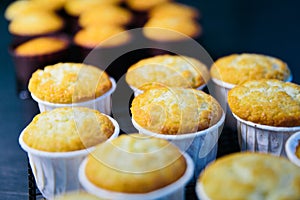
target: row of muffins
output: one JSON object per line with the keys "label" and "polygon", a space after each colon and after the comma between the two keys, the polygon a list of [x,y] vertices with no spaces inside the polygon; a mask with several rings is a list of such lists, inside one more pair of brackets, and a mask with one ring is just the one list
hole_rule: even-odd
{"label": "row of muffins", "polygon": [[[82,62],[92,50],[96,47],[100,48],[99,44],[104,48],[116,48],[131,45],[135,42],[128,30],[139,27],[145,27],[145,30],[149,29],[150,33],[143,33],[154,43],[172,42],[185,39],[184,35],[194,38],[197,38],[201,33],[201,27],[197,21],[200,15],[198,10],[193,7],[178,3],[169,0],[157,1],[153,0],[142,3],[139,1],[126,1],[114,0],[110,1],[96,0],[61,0],[53,1],[49,7],[47,1],[39,0],[18,0],[11,3],[7,8],[4,15],[9,22],[8,28],[13,40],[10,50],[14,62],[17,81],[17,91],[22,99],[30,96],[26,90],[30,76],[36,69],[41,68],[47,65],[68,61],[75,62]],[[173,40],[169,35],[174,35]],[[130,61],[132,59],[127,59],[126,63]],[[152,51],[147,53],[152,55]],[[141,12],[144,17],[141,17]]]}
{"label": "row of muffins", "polygon": [[[143,98],[143,96],[146,96],[145,100],[153,98],[153,96],[147,96],[147,93],[151,93],[151,92],[157,97],[158,94],[160,94],[152,91],[164,91],[161,89],[163,89],[174,94],[177,94],[174,96],[171,95],[171,99],[173,96],[173,102],[175,97],[176,98],[178,98],[180,103],[184,102],[187,99],[181,99],[177,97],[181,97],[180,96],[179,94],[175,92],[177,90],[170,87],[167,88],[167,90],[166,89],[165,85],[156,85],[151,84],[150,88],[153,88],[151,89],[146,91],[142,94],[137,96],[137,98]],[[160,103],[154,102],[154,105],[156,105],[150,109],[150,111],[156,111],[152,113],[154,114],[154,116],[150,116],[150,122],[153,122],[153,118],[154,119],[154,123],[157,118],[162,117],[156,112],[160,113],[159,112],[162,107],[164,112],[166,111],[165,108],[167,106]],[[158,100],[159,99],[163,100],[163,98],[158,96]],[[147,115],[142,115],[146,113],[141,113],[142,116],[146,116]],[[178,130],[175,130],[175,133],[178,133]],[[169,130],[165,128],[161,130]],[[160,63],[154,62],[155,64],[159,64]],[[161,120],[158,120],[158,122],[161,122]],[[161,128],[160,124],[158,124],[160,128]],[[194,128],[196,127],[192,126],[190,127]],[[197,101],[195,102],[199,105]],[[186,112],[189,114],[190,114],[190,112]],[[198,127],[195,128],[198,130]],[[186,74],[186,72],[182,74]],[[158,106],[159,107],[155,107],[156,106]],[[159,109],[157,110],[156,108],[157,108]],[[183,90],[186,91],[188,90]],[[140,107],[139,105],[138,108]],[[176,109],[175,112],[176,114]],[[165,119],[164,117],[163,120]],[[156,131],[158,130],[153,130]],[[168,59],[170,59],[169,57]],[[163,84],[165,84],[164,82]],[[183,91],[182,89],[181,91]],[[193,94],[195,94],[194,92]],[[191,99],[193,99],[192,97]],[[151,103],[150,106],[151,107]],[[154,108],[154,110],[152,109]],[[216,110],[215,108],[214,110]],[[185,148],[184,150],[186,150]],[[297,89],[296,90],[297,92]],[[151,123],[150,124],[151,126]]]}

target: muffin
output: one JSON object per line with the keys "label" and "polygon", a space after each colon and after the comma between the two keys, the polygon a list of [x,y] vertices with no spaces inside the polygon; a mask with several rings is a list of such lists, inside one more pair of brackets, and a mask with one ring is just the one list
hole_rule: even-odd
{"label": "muffin", "polygon": [[152,8],[153,8],[158,5],[162,5],[160,4],[171,1],[169,0],[150,0],[146,1],[134,0],[125,0],[126,4],[129,8],[133,10],[142,12],[143,11],[148,11]]}
{"label": "muffin", "polygon": [[59,32],[63,30],[64,26],[64,24],[63,19],[53,12],[40,10],[41,11],[30,12],[26,14],[15,17],[9,24],[9,28],[8,26],[9,31],[13,36],[14,43],[18,44],[34,37],[54,34]]}
{"label": "muffin", "polygon": [[46,66],[43,70],[40,69],[33,73],[32,77],[30,79],[28,88],[32,96],[39,104],[41,111],[46,109],[47,110],[57,107],[72,106],[84,106],[97,109],[106,114],[110,114],[111,94],[115,89],[115,84],[113,79],[104,71],[95,66],[79,63],[57,63],[57,64]]}
{"label": "muffin", "polygon": [[216,158],[218,140],[224,121],[225,116],[219,103],[211,96],[201,91],[193,89],[165,87],[160,86],[156,88],[154,87],[145,91],[133,99],[130,110],[132,114],[132,122],[135,128],[142,134],[169,140],[177,146],[183,151],[187,152],[192,158],[195,163],[195,173],[194,180],[205,166]]}
{"label": "muffin", "polygon": [[195,58],[185,56],[171,55],[165,54],[143,59],[128,68],[126,75],[126,81],[134,91],[137,91],[136,95],[142,92],[142,87],[150,83],[159,83],[163,85],[168,86],[190,88],[203,88],[209,80],[209,72],[206,66]]}
{"label": "muffin", "polygon": [[284,144],[287,138],[297,130],[300,129],[300,101],[299,96],[300,90],[300,86],[293,83],[289,83],[274,79],[263,79],[261,80],[249,81],[235,87],[228,92],[228,104],[234,116],[237,120],[238,131],[241,136],[241,140],[242,149],[247,150],[269,152],[278,155],[285,155]]}
{"label": "muffin", "polygon": [[174,2],[166,2],[156,6],[149,11],[149,16],[150,18],[154,17],[158,18],[160,17],[162,18],[167,16],[170,17],[176,17],[181,16],[179,17],[184,17],[192,19],[196,19],[199,18],[200,14],[198,10],[196,8],[187,5]]}
{"label": "muffin", "polygon": [[27,14],[28,13],[37,11],[45,9],[46,10],[42,5],[39,5],[32,2],[34,1],[22,0],[18,0],[10,3],[5,10],[4,14],[4,18],[5,16],[6,20],[10,21],[12,20],[19,15]]}
{"label": "muffin", "polygon": [[[235,86],[251,80],[268,79],[276,79],[284,81],[291,81],[292,77],[291,73],[286,63],[281,60],[277,58],[265,55],[259,54],[244,53],[242,54],[234,54],[222,57],[216,60],[214,64],[211,67],[210,72],[213,84],[213,90],[218,100],[227,102],[227,95],[229,90]],[[226,110],[227,112],[225,125],[231,129],[236,130],[236,120],[232,115],[230,109],[226,102]]]}
{"label": "muffin", "polygon": [[286,63],[279,59],[274,57],[258,54],[254,54],[244,53],[242,54],[234,54],[217,59],[211,68],[211,74],[212,78],[229,84],[238,85],[250,80],[269,79],[276,79],[286,81],[290,78],[291,73]]}
{"label": "muffin", "polygon": [[[87,159],[81,166],[79,174],[80,180],[85,189],[89,192],[103,198],[109,198],[114,199],[117,194],[119,199],[147,199],[155,199],[159,197],[165,197],[175,192],[180,188],[181,193],[192,174],[192,165],[187,156],[182,154],[176,147],[165,140],[151,137],[143,136],[139,134],[130,134],[126,135],[122,135],[115,139],[109,142],[98,145],[94,151],[90,153]],[[178,194],[177,199],[184,193]],[[127,161],[125,163],[118,158]],[[166,189],[168,192],[161,191]]]}
{"label": "muffin", "polygon": [[72,108],[60,108],[44,112],[35,116],[28,126],[22,132],[19,138],[19,142],[21,146],[28,154],[29,162],[32,169],[37,186],[45,198],[51,199],[55,196],[69,191],[81,189],[77,174],[79,166],[82,161],[94,147],[96,145],[118,136],[119,131],[119,127],[116,121],[110,117],[92,109],[81,107],[76,107]]}
{"label": "muffin", "polygon": [[82,27],[86,27],[93,24],[105,26],[106,25],[117,25],[124,26],[129,25],[132,19],[132,15],[130,11],[126,9],[119,6],[113,5],[99,5],[101,6],[96,6],[92,8],[81,13],[79,17],[79,25]]}
{"label": "muffin", "polygon": [[158,42],[169,41],[178,41],[185,40],[185,37],[196,38],[199,36],[202,30],[201,26],[199,25],[197,21],[184,17],[176,16],[178,17],[153,17],[149,19],[146,23],[143,28],[143,32],[145,36],[146,37],[154,41],[160,41]]}
{"label": "muffin", "polygon": [[271,199],[275,200],[284,199],[300,199],[300,173],[299,168],[292,164],[287,159],[266,154],[250,153],[235,153],[221,158],[207,167],[199,178],[196,190],[197,194],[200,199],[211,200],[218,200],[255,199]]}
{"label": "muffin", "polygon": [[115,49],[126,44],[130,41],[130,36],[128,32],[125,32],[125,30],[123,27],[115,25],[92,25],[82,29],[76,33],[73,39],[76,46],[79,50],[80,54],[80,57],[82,60],[86,58],[91,51],[95,48],[110,49]]}
{"label": "muffin", "polygon": [[44,66],[56,63],[68,59],[68,55],[70,43],[69,38],[63,35],[55,35],[57,36],[40,37],[34,38],[18,45],[10,47],[10,54],[13,59],[15,69],[17,84],[17,92],[22,100],[23,99],[30,98],[29,90],[27,89],[30,77],[31,77],[32,73],[39,69],[42,69]]}
{"label": "muffin", "polygon": [[[60,108],[38,114],[26,128],[23,132],[23,140],[26,144],[29,147],[37,150],[49,152],[67,152],[85,149],[100,143],[111,137],[115,129],[114,125],[108,117],[96,110],[82,107],[75,107],[73,108]],[[48,127],[46,131],[44,127]]]}
{"label": "muffin", "polygon": [[300,132],[298,131],[290,136],[287,140],[285,144],[285,149],[287,156],[291,162],[292,162],[298,166],[300,167]]}

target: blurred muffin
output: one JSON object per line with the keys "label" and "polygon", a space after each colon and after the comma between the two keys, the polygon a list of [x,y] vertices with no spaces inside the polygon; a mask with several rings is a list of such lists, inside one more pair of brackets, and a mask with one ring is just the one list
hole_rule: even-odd
{"label": "blurred muffin", "polygon": [[247,153],[236,153],[225,156],[219,159],[215,162],[208,166],[199,178],[196,189],[197,194],[200,199],[218,200],[253,199],[271,199],[275,200],[284,199],[300,199],[300,172],[298,167],[294,165],[284,158],[272,156],[267,154]]}
{"label": "blurred muffin", "polygon": [[172,17],[179,17],[177,16],[193,19],[199,18],[200,14],[198,10],[196,8],[183,4],[172,2],[165,2],[167,3],[163,3],[156,6],[149,11],[149,17],[151,18],[153,17],[157,18]]}
{"label": "blurred muffin", "polygon": [[236,85],[244,82],[250,80],[257,80],[265,78],[268,79],[276,79],[284,81],[288,80],[291,74],[289,69],[286,63],[279,59],[274,57],[258,54],[254,54],[245,53],[241,54],[234,54],[220,58],[212,65],[211,70],[211,74],[212,78],[228,83]]}
{"label": "blurred muffin", "polygon": [[63,19],[54,13],[49,11],[37,11],[35,12],[30,12],[26,14],[16,17],[11,21],[8,28],[9,28],[9,32],[13,35],[13,39],[16,43],[20,43],[25,41],[33,37],[40,36],[49,35],[51,34],[60,32],[64,28],[64,24]]}
{"label": "blurred muffin", "polygon": [[39,5],[50,10],[58,12],[62,10],[63,9],[65,4],[67,0],[51,0],[51,2],[50,4],[48,0],[29,0],[33,3],[37,5]]}
{"label": "blurred muffin", "polygon": [[161,42],[166,41],[176,41],[185,40],[187,36],[188,37],[193,38],[197,38],[201,33],[202,29],[200,25],[195,20],[184,17],[176,16],[178,17],[153,17],[149,19],[146,23],[143,28],[143,32],[146,37],[152,40]]}
{"label": "blurred muffin", "polygon": [[240,118],[249,121],[259,124],[268,125],[268,126],[287,127],[300,126],[300,101],[299,97],[300,91],[300,86],[293,83],[288,83],[281,81],[273,79],[262,79],[264,80],[251,81],[245,82],[245,83],[235,87],[229,91],[228,96],[228,103],[232,112]]}
{"label": "blurred muffin", "polygon": [[39,114],[35,116],[31,123],[27,126],[23,132],[23,141],[31,148],[38,150],[50,152],[66,152],[84,149],[95,145],[107,140],[114,132],[115,128],[113,123],[107,116],[102,114],[98,111],[82,107],[76,107],[72,108],[61,108]]}
{"label": "blurred muffin", "polygon": [[217,101],[211,96],[201,91],[193,89],[178,88],[172,87],[158,87],[156,88],[152,88],[137,96],[133,99],[131,107],[132,118],[139,126],[156,133],[171,135],[192,133],[206,129],[214,125],[220,121],[223,112],[221,107]]}
{"label": "blurred muffin", "polygon": [[17,91],[22,99],[25,99],[30,97],[29,93],[27,89],[30,77],[37,69],[42,69],[44,66],[56,63],[68,59],[68,54],[70,43],[69,38],[62,35],[55,35],[57,36],[40,37],[34,38],[28,41],[16,46],[12,46],[10,52],[13,59],[15,69],[17,84]]}
{"label": "blurred muffin", "polygon": [[108,4],[116,4],[121,2],[121,0],[66,0],[65,6],[64,8],[67,14],[71,15],[72,16],[77,17],[83,12],[92,8],[96,6]]}
{"label": "blurred muffin", "polygon": [[47,8],[45,8],[41,5],[33,3],[33,1],[23,0],[18,0],[10,3],[7,7],[4,14],[5,18],[10,21],[16,17],[20,15],[28,14],[29,13],[38,11],[43,10],[47,10]]}
{"label": "blurred muffin", "polygon": [[[166,140],[143,136],[139,134],[131,134],[127,135],[122,135],[112,141],[98,145],[94,151],[88,156],[84,172],[88,180],[97,187],[110,191],[126,193],[146,193],[154,191],[169,185],[182,177],[187,169],[187,163],[184,157],[178,149]],[[126,163],[125,163],[121,160],[126,160]]]}
{"label": "blurred muffin", "polygon": [[79,25],[82,27],[86,27],[90,25],[95,25],[95,24],[99,26],[112,25],[117,25],[124,26],[128,25],[131,21],[132,19],[132,15],[129,10],[126,9],[115,5],[102,5],[98,6],[95,6],[88,10],[82,12],[79,17]]}
{"label": "blurred muffin", "polygon": [[127,0],[125,1],[127,6],[131,9],[137,11],[141,11],[141,12],[145,11],[149,11],[152,8],[165,2],[171,1],[169,0],[149,0],[145,1],[137,0]]}
{"label": "blurred muffin", "polygon": [[59,195],[53,198],[55,199],[52,200],[100,200],[103,199],[96,196],[86,192],[82,190],[83,191],[79,190],[81,191],[74,191]]}
{"label": "blurred muffin", "polygon": [[[76,33],[73,39],[75,45],[78,51],[77,52],[79,53],[78,57],[82,60],[84,60],[93,49],[96,48],[100,49],[100,48],[109,50],[110,49],[116,49],[117,47],[122,46],[128,43],[131,39],[131,37],[128,32],[126,32],[124,28],[120,26],[114,25],[92,25],[82,29]],[[106,55],[106,53],[104,52],[97,54],[100,55]]]}
{"label": "blurred muffin", "polygon": [[29,91],[35,96],[41,100],[53,103],[70,104],[70,103],[86,101],[92,99],[99,97],[104,94],[111,89],[112,85],[109,77],[105,72],[94,66],[85,64],[77,63],[58,63],[54,65],[47,66],[42,70],[38,70],[34,72],[29,82]]}
{"label": "blurred muffin", "polygon": [[160,55],[152,57],[143,59],[131,66],[129,68],[126,74],[126,82],[132,87],[139,89],[144,85],[151,83],[159,83],[166,86],[182,87],[187,88],[197,88],[206,84],[209,79],[209,72],[206,66],[202,63],[196,59],[190,57],[173,55]]}

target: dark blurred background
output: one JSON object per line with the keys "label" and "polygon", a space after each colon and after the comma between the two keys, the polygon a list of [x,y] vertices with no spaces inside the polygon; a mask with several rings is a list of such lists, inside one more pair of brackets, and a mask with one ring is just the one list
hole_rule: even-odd
{"label": "dark blurred background", "polygon": [[[300,84],[300,60],[300,10],[300,1],[294,0],[225,0],[181,0],[177,2],[182,2],[197,7],[200,11],[202,16],[199,22],[202,26],[203,32],[200,42],[214,60],[222,56],[234,53],[259,53],[277,57],[285,61],[289,66],[293,74],[294,78],[293,82]],[[4,10],[11,1],[7,0],[2,0],[0,21],[1,30],[0,51],[0,86],[1,90],[0,109],[0,199],[28,199],[27,166],[26,154],[21,149],[18,144],[18,137],[21,131],[31,120],[36,111],[36,105],[29,100],[20,100],[16,94],[15,85],[14,69],[11,58],[7,50],[11,39],[7,30],[8,22],[3,18]]]}

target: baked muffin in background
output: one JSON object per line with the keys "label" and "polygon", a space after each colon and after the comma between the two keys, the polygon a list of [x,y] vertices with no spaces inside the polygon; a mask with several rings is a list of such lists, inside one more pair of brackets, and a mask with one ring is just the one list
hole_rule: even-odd
{"label": "baked muffin in background", "polygon": [[35,96],[41,100],[53,103],[68,104],[85,101],[96,98],[104,94],[112,88],[112,84],[107,73],[99,69],[98,67],[81,63],[59,63],[47,66],[42,70],[38,70],[34,72],[29,82],[29,91]]}
{"label": "baked muffin in background", "polygon": [[211,74],[212,78],[222,81],[226,83],[237,85],[249,80],[270,79],[276,79],[286,81],[290,78],[291,74],[290,70],[285,62],[278,58],[260,54],[242,53],[244,54],[234,54],[217,59],[211,68]]}
{"label": "baked muffin in background", "polygon": [[44,66],[49,65],[68,60],[69,56],[70,39],[64,35],[57,35],[53,36],[37,37],[15,46],[11,46],[9,50],[10,54],[12,57],[14,65],[17,84],[17,92],[22,100],[23,99],[30,98],[30,95],[28,91],[28,86],[29,80],[31,76],[36,70],[44,68]]}
{"label": "baked muffin in background", "polygon": [[[190,173],[187,178],[186,172],[192,167],[185,156],[180,152],[178,148],[170,143],[166,140],[145,136],[133,133],[119,136],[119,137],[108,142],[98,145],[94,151],[90,153],[81,171],[79,176],[83,176],[87,181],[81,181],[84,188],[89,191],[100,197],[104,197],[99,190],[93,190],[90,184],[85,184],[85,182],[91,183],[95,187],[107,192],[118,193],[119,197],[136,194],[145,195],[143,199],[148,199],[147,195],[171,185],[182,178],[186,180],[179,186],[182,190],[189,179],[191,175]],[[169,194],[175,190],[174,189],[169,190]],[[124,164],[123,160],[127,160]],[[111,198],[113,198],[113,193]]]}
{"label": "baked muffin in background", "polygon": [[91,25],[80,30],[75,34],[73,39],[75,47],[77,48],[80,55],[79,56],[83,61],[91,51],[95,48],[102,48],[106,49],[113,48],[127,44],[131,39],[130,35],[127,31],[126,33],[123,27],[115,25]]}
{"label": "baked muffin in background", "polygon": [[296,84],[273,79],[264,79],[260,80],[249,81],[235,87],[228,92],[228,103],[232,113],[237,120],[237,128],[240,140],[241,150],[255,151],[269,153],[286,156],[284,145],[288,138],[294,133],[300,130],[300,101],[299,97],[300,91],[300,86]]}
{"label": "baked muffin in background", "polygon": [[207,167],[200,176],[196,188],[196,192],[199,199],[214,200],[259,199],[271,199],[275,200],[284,199],[300,199],[300,172],[298,167],[290,162],[285,158],[272,156],[268,154],[250,153],[234,153],[218,159]]}
{"label": "baked muffin in background", "polygon": [[202,86],[206,85],[209,79],[209,72],[207,67],[197,59],[191,57],[165,54],[166,55],[160,55],[143,59],[128,68],[126,75],[126,82],[132,87],[136,89],[140,89],[144,85],[154,83],[159,83],[165,86],[191,88],[198,88]]}
{"label": "baked muffin in background", "polygon": [[132,20],[133,17],[131,12],[125,8],[115,5],[101,5],[99,6],[95,6],[91,8],[88,10],[82,12],[79,16],[78,22],[80,27],[86,27],[92,25],[104,26],[107,25],[116,25],[123,26],[125,27],[129,25]]}
{"label": "baked muffin in background", "polygon": [[74,107],[72,108],[60,108],[38,114],[33,119],[23,132],[23,140],[29,147],[37,150],[49,152],[67,152],[85,149],[105,141],[113,135],[115,128],[110,118],[96,110],[82,107]]}
{"label": "baked muffin in background", "polygon": [[158,5],[152,8],[149,12],[149,18],[155,17],[156,18],[162,17],[160,18],[168,17],[184,17],[192,19],[196,19],[200,17],[200,12],[195,8],[194,7],[179,3],[174,2],[170,1],[172,2],[166,2]]}
{"label": "baked muffin in background", "polygon": [[44,11],[38,10],[40,11],[30,12],[16,17],[9,23],[9,27],[8,28],[10,33],[12,34],[13,44],[19,44],[23,42],[33,38],[34,37],[50,35],[57,33],[62,32],[64,28],[64,23],[63,19],[53,12],[49,11]]}

